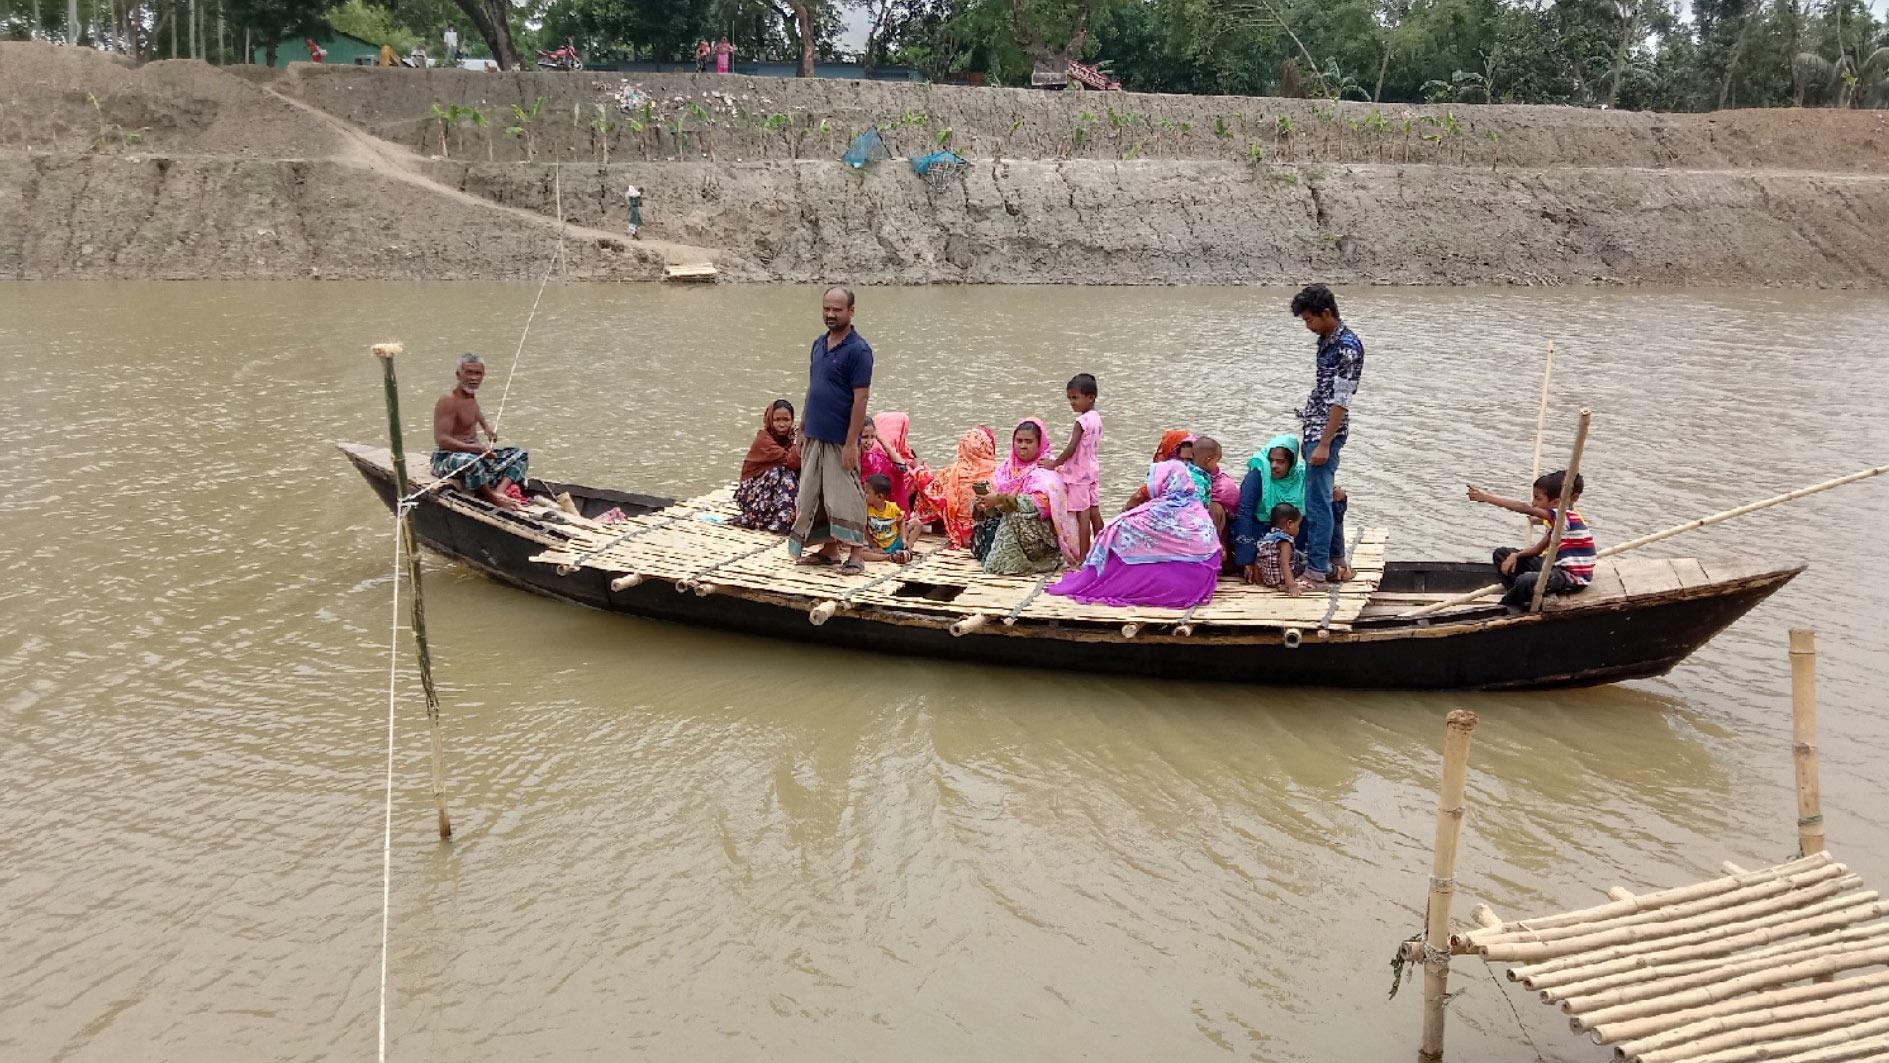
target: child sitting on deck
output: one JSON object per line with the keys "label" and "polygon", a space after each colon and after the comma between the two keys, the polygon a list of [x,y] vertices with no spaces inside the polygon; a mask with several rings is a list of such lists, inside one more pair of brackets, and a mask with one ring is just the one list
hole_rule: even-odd
{"label": "child sitting on deck", "polygon": [[1273,507],[1269,515],[1271,530],[1264,534],[1257,545],[1254,562],[1245,568],[1245,578],[1247,582],[1282,590],[1289,596],[1297,597],[1312,585],[1300,578],[1306,567],[1303,553],[1295,549],[1295,540],[1302,523],[1302,515],[1295,505],[1281,501]]}
{"label": "child sitting on deck", "polygon": [[869,561],[889,560],[903,565],[911,557],[903,541],[903,529],[904,513],[898,505],[890,500],[892,485],[890,478],[882,474],[874,474],[867,477],[864,484],[867,520],[867,546],[859,555],[862,560]]}
{"label": "child sitting on deck", "polygon": [[[1493,559],[1506,589],[1501,602],[1512,611],[1524,610],[1532,602],[1536,581],[1542,577],[1542,555],[1546,553],[1553,531],[1556,504],[1564,487],[1566,475],[1564,470],[1546,474],[1534,480],[1531,503],[1495,496],[1472,485],[1468,489],[1468,499],[1522,514],[1548,525],[1541,538],[1528,548],[1501,547],[1494,551]],[[1579,473],[1574,477],[1564,532],[1546,581],[1546,594],[1572,594],[1584,589],[1592,580],[1597,556],[1594,538],[1581,515],[1571,507],[1582,495],[1585,480]]]}

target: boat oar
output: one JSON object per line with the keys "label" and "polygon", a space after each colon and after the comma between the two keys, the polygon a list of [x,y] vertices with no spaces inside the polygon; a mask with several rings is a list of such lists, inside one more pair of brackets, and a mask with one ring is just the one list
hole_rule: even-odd
{"label": "boat oar", "polygon": [[1537,572],[1529,609],[1530,613],[1540,613],[1545,592],[1567,529],[1567,515],[1579,477],[1579,470],[1592,414],[1585,406],[1580,412],[1578,425],[1569,460],[1563,475],[1547,545],[1543,555],[1543,567]]}
{"label": "boat oar", "polygon": [[[1597,558],[1608,558],[1685,533],[1841,486],[1889,472],[1889,464],[1869,468],[1704,517],[1598,551]],[[1503,590],[1499,582],[1398,616],[1402,619],[1417,618],[1466,604]]]}

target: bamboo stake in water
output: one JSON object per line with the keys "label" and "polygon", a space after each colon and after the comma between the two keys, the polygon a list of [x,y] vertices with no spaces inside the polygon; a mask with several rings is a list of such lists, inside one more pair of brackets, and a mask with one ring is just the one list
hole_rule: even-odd
{"label": "bamboo stake in water", "polygon": [[1816,692],[1815,669],[1816,655],[1814,633],[1811,629],[1792,629],[1789,634],[1789,649],[1792,677],[1794,758],[1796,782],[1800,855],[1815,854],[1827,848],[1820,803],[1820,788],[1816,738]]}
{"label": "bamboo stake in water", "polygon": [[1456,709],[1447,714],[1444,771],[1437,812],[1432,875],[1426,913],[1426,926],[1422,958],[1424,966],[1424,1009],[1419,1058],[1429,1063],[1442,1059],[1442,1054],[1449,965],[1449,930],[1450,908],[1455,890],[1453,873],[1464,808],[1467,768],[1471,734],[1478,720],[1471,710]]}
{"label": "bamboo stake in water", "polygon": [[445,801],[444,755],[439,702],[432,674],[421,583],[421,567],[416,538],[404,502],[409,490],[398,403],[398,392],[393,359],[402,349],[398,343],[374,344],[373,353],[383,362],[385,401],[389,422],[390,453],[394,478],[399,531],[403,538],[408,580],[411,586],[411,624],[431,735],[431,759],[433,792],[436,805],[439,835],[442,839],[451,838],[452,829]]}
{"label": "bamboo stake in water", "polygon": [[1592,414],[1586,407],[1580,413],[1577,431],[1556,504],[1554,520],[1545,551],[1541,558],[1542,566],[1536,575],[1529,612],[1540,613],[1550,576],[1555,570],[1559,548],[1567,528],[1567,513],[1579,475],[1579,469]]}
{"label": "bamboo stake in water", "polygon": [[[1889,472],[1889,465],[1880,465],[1730,509],[1603,549],[1597,552],[1597,559],[1608,558],[1688,532],[1710,526],[1721,522]],[[1401,615],[1405,619],[1425,616],[1470,603],[1503,590],[1503,585],[1498,582]]]}
{"label": "bamboo stake in water", "polygon": [[[1555,353],[1554,341],[1550,339],[1548,344],[1538,410],[1537,429],[1531,463],[1530,484],[1541,476],[1541,460]],[[1524,547],[1531,544],[1535,525],[1533,519],[1525,517]]]}

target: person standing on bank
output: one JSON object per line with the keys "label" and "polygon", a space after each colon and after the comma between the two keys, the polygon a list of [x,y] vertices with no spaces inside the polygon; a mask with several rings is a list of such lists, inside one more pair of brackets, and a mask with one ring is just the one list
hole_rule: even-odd
{"label": "person standing on bank", "polygon": [[[789,553],[803,564],[828,564],[845,551],[841,574],[855,574],[864,570],[858,554],[866,543],[867,521],[866,503],[859,477],[860,457],[859,440],[866,416],[873,366],[873,350],[852,326],[856,298],[850,288],[835,285],[823,294],[822,315],[827,330],[812,343],[808,388],[800,430],[801,474],[797,504],[798,514],[789,538]],[[807,547],[818,545],[818,552],[805,554]]]}
{"label": "person standing on bank", "polygon": [[1361,377],[1366,350],[1357,335],[1341,320],[1334,295],[1323,283],[1305,287],[1290,302],[1290,312],[1318,336],[1315,383],[1305,405],[1300,409],[1305,467],[1305,507],[1303,519],[1307,532],[1305,579],[1313,584],[1348,579],[1353,574],[1342,560],[1333,561],[1333,553],[1343,556],[1342,544],[1333,543],[1332,493],[1342,450],[1348,438],[1349,414]]}

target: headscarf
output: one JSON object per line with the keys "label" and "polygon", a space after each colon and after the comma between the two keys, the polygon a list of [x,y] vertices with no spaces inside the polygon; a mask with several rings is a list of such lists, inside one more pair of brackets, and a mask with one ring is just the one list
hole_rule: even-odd
{"label": "headscarf", "polygon": [[921,520],[942,522],[951,545],[961,548],[969,546],[974,528],[971,514],[975,499],[973,483],[992,480],[996,466],[995,435],[988,426],[980,425],[963,433],[958,441],[955,459],[921,488],[915,507]]}
{"label": "headscarf", "polygon": [[[1176,459],[1180,447],[1196,440],[1196,435],[1185,430],[1170,430],[1164,433],[1154,452],[1152,460],[1155,464]],[[1132,509],[1147,503],[1150,499],[1149,487],[1145,483],[1136,488],[1127,501],[1124,510]]]}
{"label": "headscarf", "polygon": [[[1272,438],[1261,452],[1249,461],[1249,469],[1260,472],[1263,491],[1257,515],[1260,520],[1269,522],[1272,508],[1280,502],[1290,503],[1302,513],[1305,508],[1305,466],[1300,454],[1301,444],[1298,434],[1282,433]],[[1272,449],[1285,449],[1292,455],[1292,467],[1284,478],[1273,478],[1269,456]]]}
{"label": "headscarf", "polygon": [[933,476],[932,472],[917,456],[909,444],[910,417],[906,413],[893,411],[874,415],[873,419],[878,440],[899,468],[894,471],[892,499],[908,511],[913,505],[913,497]]}
{"label": "headscarf", "polygon": [[1097,537],[1084,564],[1101,572],[1111,551],[1125,564],[1143,564],[1163,562],[1205,562],[1220,556],[1221,542],[1208,512],[1199,502],[1190,465],[1171,459],[1153,464],[1146,485],[1152,500],[1110,520]]}
{"label": "headscarf", "polygon": [[777,409],[786,408],[791,415],[794,407],[782,398],[770,404],[764,411],[762,425],[756,435],[742,464],[739,479],[745,482],[776,466],[783,466],[798,472],[801,462],[800,450],[791,429],[786,434],[778,435],[773,433],[769,424],[773,412]]}
{"label": "headscarf", "polygon": [[[1017,455],[1013,429],[1009,456],[998,465],[992,478],[993,489],[996,493],[1039,497],[1042,501],[1034,503],[1040,515],[1049,520],[1056,533],[1063,555],[1072,563],[1078,559],[1078,538],[1074,521],[1067,509],[1065,488],[1060,476],[1041,465],[1048,456],[1047,450],[1040,450],[1036,462],[1026,464]],[[1028,423],[1037,429],[1039,440],[1047,441],[1047,426],[1040,418],[1030,417],[1019,423],[1018,428]]]}

